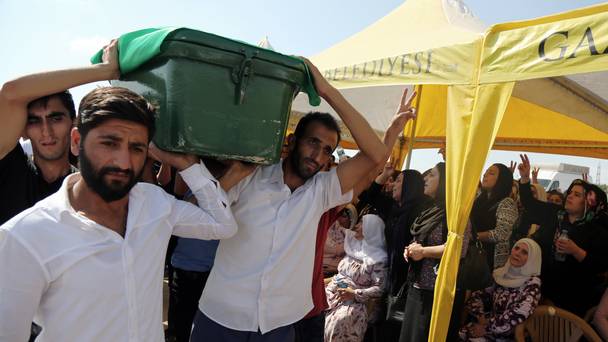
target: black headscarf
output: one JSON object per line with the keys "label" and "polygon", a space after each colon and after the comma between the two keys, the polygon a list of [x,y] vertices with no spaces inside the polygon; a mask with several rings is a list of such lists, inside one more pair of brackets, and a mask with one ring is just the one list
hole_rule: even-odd
{"label": "black headscarf", "polygon": [[[447,236],[447,227],[445,207],[446,182],[445,179],[445,163],[441,162],[435,166],[439,174],[439,181],[437,191],[434,198],[432,199],[430,207],[421,212],[412,225],[410,230],[414,240],[424,245],[431,232],[439,227],[442,229],[442,236]],[[408,282],[411,283],[418,277],[422,266],[422,261],[411,261],[410,270],[408,273]]]}
{"label": "black headscarf", "polygon": [[403,251],[412,239],[410,228],[416,218],[430,203],[430,199],[424,195],[424,181],[422,175],[417,171],[408,169],[401,172],[403,178],[400,201],[395,203],[392,209],[386,226],[385,233],[387,241],[387,249],[389,260],[389,294],[396,295],[407,279],[407,264],[403,257]]}
{"label": "black headscarf", "polygon": [[446,218],[445,209],[445,193],[446,189],[445,172],[445,163],[441,162],[435,166],[439,173],[439,182],[436,194],[431,207],[422,212],[412,225],[411,230],[412,235],[416,241],[422,242],[426,240],[431,231],[436,228],[438,224],[443,224],[445,229],[447,229],[445,222]]}
{"label": "black headscarf", "polygon": [[589,184],[589,191],[593,191],[595,193],[596,197],[596,201],[595,206],[589,209],[593,210],[596,215],[605,214],[608,210],[608,199],[606,193],[598,186],[594,184]]}
{"label": "black headscarf", "polygon": [[405,170],[401,173],[403,177],[401,197],[400,201],[395,203],[391,212],[386,234],[387,240],[387,246],[389,253],[394,250],[401,255],[404,247],[411,241],[410,226],[421,211],[421,207],[428,203],[428,199],[424,194],[424,181],[420,173],[415,170]]}
{"label": "black headscarf", "polygon": [[594,209],[595,215],[594,219],[603,229],[608,229],[608,197],[604,191],[600,187],[596,185],[591,185],[592,189],[590,189],[596,193],[596,206]]}
{"label": "black headscarf", "polygon": [[402,221],[410,210],[425,197],[424,192],[424,180],[418,171],[408,169],[401,172],[403,179],[401,191],[401,198],[398,203],[395,204],[391,213],[393,217],[399,217],[400,221]]}

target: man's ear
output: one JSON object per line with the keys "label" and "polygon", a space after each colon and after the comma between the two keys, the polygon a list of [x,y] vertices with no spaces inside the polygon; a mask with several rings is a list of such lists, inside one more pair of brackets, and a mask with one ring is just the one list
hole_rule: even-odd
{"label": "man's ear", "polygon": [[77,156],[79,155],[80,145],[82,141],[81,140],[81,135],[77,127],[73,127],[70,134],[71,134],[70,139],[71,143],[70,144],[70,148],[73,155]]}
{"label": "man's ear", "polygon": [[296,143],[296,139],[294,134],[292,133],[288,135],[287,139],[287,143],[288,151],[292,152],[295,147]]}
{"label": "man's ear", "polygon": [[289,135],[285,137],[284,143],[282,147],[281,154],[281,159],[283,159],[287,157],[289,153],[293,150],[293,146],[295,146],[295,137],[293,133],[290,133]]}

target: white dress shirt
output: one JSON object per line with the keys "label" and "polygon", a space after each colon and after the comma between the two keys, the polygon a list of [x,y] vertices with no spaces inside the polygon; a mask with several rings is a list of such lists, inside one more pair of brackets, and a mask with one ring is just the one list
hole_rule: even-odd
{"label": "white dress shirt", "polygon": [[36,342],[133,341],[164,341],[162,322],[162,290],[163,268],[168,241],[172,234],[188,238],[209,239],[227,238],[235,234],[237,227],[227,203],[226,196],[203,165],[197,164],[180,173],[197,198],[200,208],[189,203],[177,200],[155,185],[139,183],[132,188],[129,194],[127,224],[124,238],[116,232],[104,227],[76,212],[70,204],[68,191],[80,177],[78,173],[66,177],[59,191],[0,226],[0,342],[19,342],[28,341],[32,319],[44,329]]}
{"label": "white dress shirt", "polygon": [[293,323],[304,317],[313,307],[311,295],[313,266],[317,228],[321,216],[327,210],[350,201],[352,197],[352,191],[342,194],[340,183],[335,169],[329,172],[320,172],[292,193],[283,180],[282,162],[274,165],[259,168],[228,192],[231,207],[239,228],[237,233],[232,238],[220,241],[214,264],[199,303],[200,310],[209,318],[221,325],[234,330],[267,332]]}

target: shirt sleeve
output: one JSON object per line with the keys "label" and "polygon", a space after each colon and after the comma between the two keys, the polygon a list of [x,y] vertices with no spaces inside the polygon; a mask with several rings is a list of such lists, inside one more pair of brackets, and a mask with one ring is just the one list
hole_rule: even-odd
{"label": "shirt sleeve", "polygon": [[385,195],[382,191],[383,186],[373,181],[369,188],[362,193],[359,197],[359,202],[356,207],[359,209],[365,207],[365,205],[369,204],[380,212],[384,215],[387,215],[391,208],[394,202],[392,198]]}
{"label": "shirt sleeve", "polygon": [[179,173],[196,198],[198,203],[198,207],[183,201],[175,200],[172,212],[173,228],[173,235],[186,238],[193,238],[207,240],[215,240],[228,238],[236,234],[237,228],[236,222],[228,205],[227,196],[202,162],[195,164]]}
{"label": "shirt sleeve", "polygon": [[255,171],[250,174],[246,177],[244,178],[230,189],[229,189],[227,193],[228,203],[230,205],[234,204],[238,199],[241,193],[249,183],[255,175],[256,173],[260,171],[261,166],[258,166]]}
{"label": "shirt sleeve", "polygon": [[381,298],[384,291],[383,290],[385,287],[385,282],[388,271],[386,265],[382,263],[374,264],[372,268],[371,278],[372,282],[371,286],[364,288],[355,290],[355,300],[359,302],[366,302],[372,298]]}
{"label": "shirt sleeve", "polygon": [[[29,206],[27,198],[31,190],[27,190],[32,186],[28,184],[29,169],[27,156],[18,142],[15,147],[4,158],[0,158],[0,224],[4,223],[16,215]],[[15,193],[17,191],[20,193]]]}
{"label": "shirt sleeve", "polygon": [[547,218],[556,214],[558,207],[551,203],[547,202],[543,202],[539,200],[533,198],[531,187],[531,183],[523,183],[519,182],[519,188],[520,200],[530,220],[530,223],[538,224],[542,224],[546,222]]}
{"label": "shirt sleeve", "polygon": [[15,147],[7,154],[2,158],[0,158],[0,171],[1,171],[6,168],[10,165],[14,163],[19,162],[24,166],[26,165],[25,159],[24,152],[20,144],[18,142]]}
{"label": "shirt sleeve", "polygon": [[318,190],[322,191],[323,195],[323,209],[326,211],[339,205],[349,203],[352,199],[353,193],[352,189],[342,195],[342,191],[339,178],[337,174],[337,168],[334,168],[328,172],[321,172],[317,174],[317,181],[316,185]]}
{"label": "shirt sleeve", "polygon": [[8,231],[0,228],[0,268],[1,272],[0,281],[0,341],[27,341],[30,336],[31,324],[36,313],[42,296],[48,284],[43,267],[33,255]]}
{"label": "shirt sleeve", "polygon": [[[590,273],[596,273],[598,274],[604,272],[608,266],[608,233],[604,227],[600,226],[592,227],[594,226],[589,226],[585,228],[594,232],[586,243],[578,242],[580,248],[586,251],[586,256],[580,263],[581,267],[586,269]],[[589,223],[592,225],[596,223]]]}
{"label": "shirt sleeve", "polygon": [[508,198],[499,203],[496,213],[496,227],[489,231],[489,237],[491,241],[495,243],[499,243],[508,241],[511,235],[513,228],[518,217],[518,211],[514,201]]}

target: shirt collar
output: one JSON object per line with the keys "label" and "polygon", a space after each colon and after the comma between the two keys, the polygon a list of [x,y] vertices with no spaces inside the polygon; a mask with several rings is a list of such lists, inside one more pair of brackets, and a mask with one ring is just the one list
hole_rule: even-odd
{"label": "shirt collar", "polygon": [[[147,190],[146,186],[138,183],[129,191],[129,218],[135,221],[130,223],[128,228],[132,229],[141,226],[145,226],[156,221],[161,217],[165,216],[171,209],[166,201],[155,200],[147,197],[154,197],[154,193]],[[80,173],[74,173],[67,176],[64,180],[59,190],[54,194],[46,198],[44,207],[47,208],[49,213],[59,219],[62,215],[66,215],[77,218],[82,221],[84,217],[75,211],[69,200],[69,189],[73,187],[76,182],[82,178]],[[144,206],[148,206],[150,210],[147,210],[145,217],[141,218],[140,213],[144,208]]]}
{"label": "shirt collar", "polygon": [[282,159],[281,161],[272,165],[267,166],[262,169],[262,180],[269,183],[275,184],[279,183],[284,185],[284,174],[282,168],[283,162],[286,160]]}
{"label": "shirt collar", "polygon": [[60,214],[64,213],[77,214],[73,208],[69,200],[69,189],[81,178],[80,173],[74,173],[65,177],[63,181],[61,186],[57,192],[47,198],[45,207],[51,209],[51,211]]}
{"label": "shirt collar", "polygon": [[[283,162],[288,162],[287,159],[281,159],[281,161],[275,164],[271,165],[265,167],[261,170],[262,174],[261,180],[268,183],[273,184],[280,184],[284,186],[288,186],[284,182]],[[316,175],[306,180],[302,185],[295,189],[292,193],[303,191],[312,185],[314,181],[312,180],[320,173],[319,171]]]}

